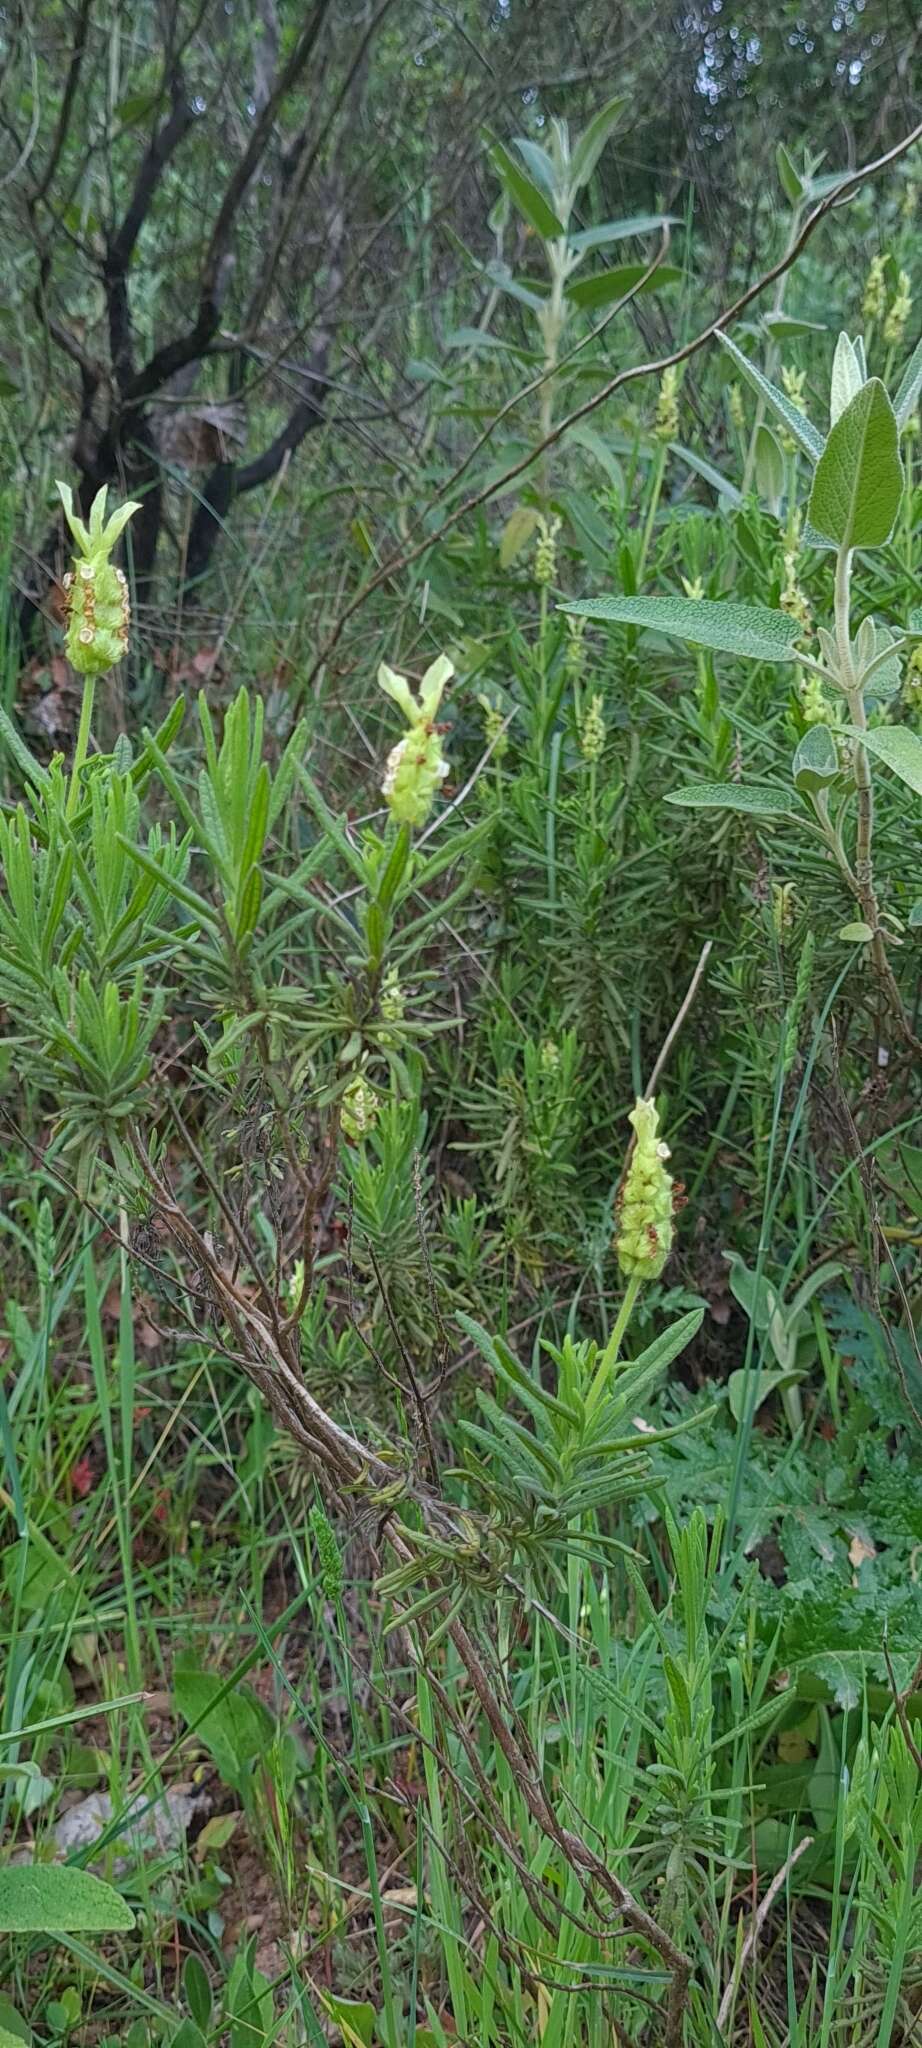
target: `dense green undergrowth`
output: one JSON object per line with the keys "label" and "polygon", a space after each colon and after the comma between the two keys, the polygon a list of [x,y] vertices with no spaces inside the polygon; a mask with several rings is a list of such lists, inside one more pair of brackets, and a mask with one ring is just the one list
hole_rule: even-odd
{"label": "dense green undergrowth", "polygon": [[[922,1373],[919,1350],[920,790],[919,356],[904,281],[916,184],[911,157],[880,201],[891,239],[862,290],[817,256],[821,224],[766,324],[761,300],[686,370],[625,385],[592,421],[548,439],[604,374],[595,323],[641,287],[683,294],[682,338],[695,332],[694,244],[654,268],[665,216],[587,227],[576,213],[617,116],[606,112],[581,137],[492,155],[506,211],[525,215],[537,275],[491,274],[502,309],[417,361],[423,456],[450,507],[459,445],[485,500],[374,589],[335,642],[370,544],[361,511],[339,537],[343,589],[292,624],[292,563],[252,550],[253,593],[224,646],[146,662],[127,626],[132,561],[127,508],[124,591],[100,512],[70,517],[75,559],[64,645],[25,666],[7,629],[0,827],[3,1654],[0,2043],[346,2043],[348,2048],[601,2048],[604,2042],[879,2048],[911,2040],[920,2008]],[[793,234],[834,185],[781,156]],[[503,444],[497,415],[531,381]],[[541,438],[544,457],[488,495]]]}

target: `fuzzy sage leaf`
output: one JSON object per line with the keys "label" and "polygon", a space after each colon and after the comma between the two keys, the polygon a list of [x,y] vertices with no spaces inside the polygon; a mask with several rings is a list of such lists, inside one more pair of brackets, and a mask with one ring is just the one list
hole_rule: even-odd
{"label": "fuzzy sage leaf", "polygon": [[767,607],[671,597],[616,597],[582,601],[562,606],[567,612],[596,619],[639,626],[699,646],[768,662],[796,661],[795,644],[803,632],[798,620]]}

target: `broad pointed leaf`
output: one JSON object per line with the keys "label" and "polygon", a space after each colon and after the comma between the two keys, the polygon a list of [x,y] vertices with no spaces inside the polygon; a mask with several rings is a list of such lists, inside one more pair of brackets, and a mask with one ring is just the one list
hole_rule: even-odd
{"label": "broad pointed leaf", "polygon": [[614,597],[574,602],[561,607],[568,612],[597,619],[638,626],[697,645],[768,662],[794,661],[798,658],[794,646],[803,631],[798,621],[779,611],[734,603],[669,597]]}
{"label": "broad pointed leaf", "polygon": [[922,738],[906,726],[882,726],[861,732],[854,728],[849,729],[852,737],[860,739],[868,751],[882,762],[917,794],[922,795]]}
{"label": "broad pointed leaf", "polygon": [[903,473],[898,451],[898,432],[895,414],[882,382],[874,377],[861,387],[834,424],[817,466],[809,504],[809,523],[841,548],[881,546],[888,539],[898,510],[903,486]]}
{"label": "broad pointed leaf", "polygon": [[109,1884],[78,1868],[44,1864],[26,1864],[0,1869],[0,1931],[7,1933],[35,1933],[127,1931],[134,1926],[134,1915],[122,1896]]}

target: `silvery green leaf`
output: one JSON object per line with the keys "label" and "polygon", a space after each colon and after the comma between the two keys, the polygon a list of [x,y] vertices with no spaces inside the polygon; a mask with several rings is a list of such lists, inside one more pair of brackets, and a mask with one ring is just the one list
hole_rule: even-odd
{"label": "silvery green leaf", "polygon": [[894,402],[894,409],[899,430],[903,431],[917,404],[922,386],[922,338],[920,338],[901,379]]}
{"label": "silvery green leaf", "polygon": [[0,1931],[14,1933],[96,1932],[132,1929],[135,1923],[133,1913],[115,1888],[80,1868],[51,1865],[27,1864],[0,1869]]}
{"label": "silvery green leaf", "polygon": [[689,643],[768,662],[795,661],[799,658],[794,646],[803,631],[799,622],[780,611],[734,603],[671,597],[614,597],[568,603],[560,608],[570,613],[645,628]]}
{"label": "silvery green leaf", "polygon": [[517,136],[514,140],[514,146],[522,157],[534,182],[542,189],[553,207],[555,198],[554,187],[554,166],[548,153],[538,144],[527,138]]}
{"label": "silvery green leaf", "polygon": [[898,451],[898,434],[895,414],[882,382],[875,377],[862,386],[833,425],[815,473],[809,504],[810,523],[840,548],[881,546],[889,537],[899,507],[903,486],[903,473]]}
{"label": "silvery green leaf", "polygon": [[864,382],[852,342],[846,332],[841,332],[837,342],[832,368],[830,398],[830,421],[833,426],[860,389]]}
{"label": "silvery green leaf", "polygon": [[585,253],[618,241],[648,234],[667,225],[675,224],[679,217],[658,213],[651,213],[604,223],[592,228],[580,231],[568,237],[569,250]]}
{"label": "silvery green leaf", "polygon": [[922,738],[905,726],[884,726],[863,731],[849,728],[851,736],[860,740],[868,751],[887,766],[917,794],[922,795]]}
{"label": "silvery green leaf", "polygon": [[796,789],[802,793],[813,794],[829,787],[840,775],[840,766],[835,742],[830,728],[824,724],[817,724],[807,729],[800,741],[792,760],[792,778]]}
{"label": "silvery green leaf", "polygon": [[806,416],[758,368],[736,345],[727,335],[721,332],[718,339],[731,356],[740,372],[766,404],[768,404],[785,425],[799,447],[815,464],[823,451],[822,437]]}
{"label": "silvery green leaf", "polygon": [[771,785],[742,785],[701,782],[666,796],[666,802],[680,807],[727,810],[769,817],[778,817],[796,815],[790,794]]}

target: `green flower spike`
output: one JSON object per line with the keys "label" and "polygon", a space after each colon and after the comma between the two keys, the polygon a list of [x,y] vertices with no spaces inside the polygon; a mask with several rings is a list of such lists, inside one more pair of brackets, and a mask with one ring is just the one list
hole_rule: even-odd
{"label": "green flower spike", "polygon": [[140,507],[131,500],[119,507],[104,525],[107,491],[105,485],[93,500],[88,525],[74,512],[71,488],[59,482],[57,487],[76,548],[72,570],[63,577],[67,605],[66,652],[76,672],[95,679],[115,666],[127,650],[130,619],[130,609],[127,579],[108,559],[129,520]]}
{"label": "green flower spike", "polygon": [[672,1248],[677,1189],[664,1163],[670,1156],[668,1146],[658,1138],[659,1119],[654,1099],[639,1099],[628,1118],[635,1132],[634,1148],[618,1202],[618,1224],[614,1245],[621,1270],[628,1278],[655,1279],[662,1272]]}
{"label": "green flower spike", "polygon": [[378,672],[379,687],[403,710],[410,730],[389,754],[382,791],[392,816],[397,823],[420,827],[426,822],[439,786],[449,772],[449,765],[443,756],[435,723],[445,685],[454,672],[453,663],[442,654],[423,675],[418,699],[414,697],[407,680],[382,663]]}

